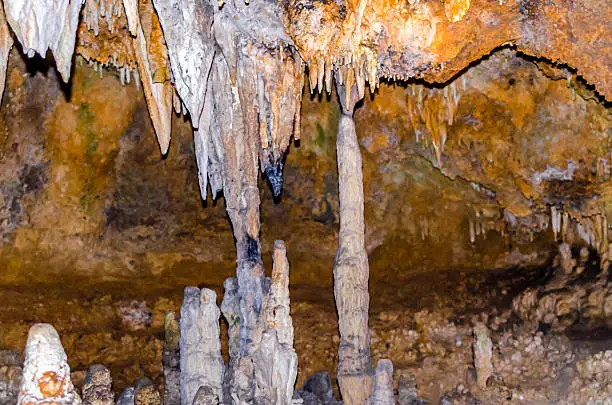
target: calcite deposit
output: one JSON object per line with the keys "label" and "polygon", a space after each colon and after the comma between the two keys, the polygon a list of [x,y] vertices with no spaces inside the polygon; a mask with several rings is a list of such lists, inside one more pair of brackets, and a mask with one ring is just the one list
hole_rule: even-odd
{"label": "calcite deposit", "polygon": [[405,403],[497,403],[505,401],[596,403],[609,400],[609,352],[595,342],[610,342],[612,307],[609,224],[611,201],[612,7],[608,1],[472,0],[205,1],[185,0],[4,0],[0,9],[0,297],[7,304],[0,313],[0,348],[25,350],[22,379],[16,377],[21,362],[13,359],[0,369],[0,397],[13,402],[19,384],[18,404],[79,403],[78,386],[85,403],[138,405],[247,404],[336,404],[357,405]]}

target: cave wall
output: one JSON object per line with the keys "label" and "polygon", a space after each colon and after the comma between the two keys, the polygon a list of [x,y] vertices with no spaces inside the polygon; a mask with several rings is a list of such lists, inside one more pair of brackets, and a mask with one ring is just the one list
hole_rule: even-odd
{"label": "cave wall", "polygon": [[[570,71],[521,56],[507,48],[493,54],[453,79],[446,87],[433,87],[415,82],[381,85],[374,95],[366,98],[354,115],[363,157],[366,206],[366,240],[374,282],[412,272],[454,269],[489,269],[542,264],[550,259],[554,238],[550,225],[550,205],[564,206],[576,219],[605,211],[609,175],[611,116],[603,101]],[[181,285],[197,282],[220,285],[235,267],[234,242],[222,197],[204,202],[199,197],[191,126],[181,115],[173,115],[172,143],[168,155],[161,158],[142,92],[134,81],[122,86],[119,71],[90,65],[78,57],[70,84],[60,85],[55,70],[40,59],[26,62],[13,50],[0,117],[2,121],[0,202],[1,267],[0,282],[15,284],[38,282],[55,283],[64,280],[166,282]],[[261,187],[263,260],[268,260],[274,239],[285,239],[292,268],[292,283],[331,284],[331,267],[337,244],[338,208],[337,173],[334,147],[340,110],[335,94],[309,96],[305,89],[301,123],[301,140],[286,154],[283,194],[275,200],[268,186]]]}

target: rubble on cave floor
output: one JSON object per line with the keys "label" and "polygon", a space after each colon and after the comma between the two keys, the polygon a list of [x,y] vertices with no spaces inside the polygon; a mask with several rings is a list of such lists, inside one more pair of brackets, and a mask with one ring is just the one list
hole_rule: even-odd
{"label": "rubble on cave floor", "polygon": [[[510,270],[490,273],[456,272],[415,276],[412,280],[390,283],[375,281],[371,285],[372,297],[385,297],[374,301],[370,316],[372,361],[387,358],[393,361],[395,398],[401,404],[486,404],[509,403],[609,404],[612,399],[612,335],[610,331],[612,293],[609,270],[598,267],[595,253],[561,245],[560,254],[550,268]],[[68,357],[72,381],[80,394],[89,366],[99,363],[108,367],[112,375],[115,398],[142,377],[151,377],[158,392],[163,393],[163,373],[162,364],[164,316],[167,310],[178,311],[182,299],[179,288],[150,292],[134,290],[129,298],[123,291],[96,286],[97,298],[74,296],[64,305],[50,292],[29,295],[24,289],[0,290],[1,301],[9,303],[1,315],[0,345],[4,350],[0,357],[0,401],[4,404],[15,403],[23,366],[21,356],[29,326],[42,319],[52,322],[58,331]],[[304,286],[292,286],[292,310],[295,331],[295,348],[299,358],[296,395],[306,404],[332,404],[339,395],[335,375],[339,339],[331,292]],[[151,321],[141,328],[133,328],[120,317],[128,298],[137,300],[151,312]],[[227,324],[221,323],[222,354],[227,362]],[[581,271],[587,252],[591,258],[587,269]],[[575,301],[575,289],[585,292]],[[566,308],[573,308],[577,312],[569,316]]]}

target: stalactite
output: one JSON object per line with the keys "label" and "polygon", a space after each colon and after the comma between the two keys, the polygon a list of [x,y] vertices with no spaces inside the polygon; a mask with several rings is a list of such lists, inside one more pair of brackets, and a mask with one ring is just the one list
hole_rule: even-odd
{"label": "stalactite", "polygon": [[9,53],[13,45],[13,38],[10,31],[4,12],[4,8],[0,6],[0,101],[1,103],[4,91],[6,79]]}
{"label": "stalactite", "polygon": [[59,73],[64,81],[69,82],[77,28],[80,13],[84,0],[4,0],[4,7],[7,20],[26,54],[32,58],[36,52],[44,58],[49,48],[53,53]]}
{"label": "stalactite", "polygon": [[219,320],[220,312],[216,305],[216,295],[214,291],[207,289],[200,290],[196,287],[186,287],[184,300],[181,309],[180,332],[180,380],[181,404],[186,405],[191,405],[200,387],[208,386],[219,399],[223,401],[223,391],[222,386],[224,371],[224,366],[221,354],[221,345],[219,339]]}
{"label": "stalactite", "polygon": [[23,378],[18,399],[18,405],[42,404],[73,405],[81,404],[81,400],[76,391],[70,379],[70,368],[67,362],[67,357],[57,332],[50,324],[36,324],[30,328],[26,345]]}
{"label": "stalactite", "polygon": [[155,82],[152,73],[147,44],[144,32],[137,13],[138,9],[136,0],[124,0],[124,7],[128,16],[132,13],[136,13],[132,18],[128,17],[128,21],[130,24],[130,31],[135,31],[137,35],[133,39],[133,45],[136,58],[146,100],[150,115],[160,147],[161,153],[166,154],[168,150],[171,136],[171,122],[173,89],[169,82]]}
{"label": "stalactite", "polygon": [[353,69],[349,69],[342,81],[336,78],[337,87],[343,110],[339,123],[337,141],[337,156],[339,185],[340,219],[339,244],[334,265],[334,292],[339,320],[340,340],[338,364],[338,378],[344,403],[348,405],[368,403],[374,384],[370,355],[370,340],[368,322],[369,300],[368,285],[369,271],[368,258],[365,249],[365,235],[362,161],[352,115],[355,103],[361,98],[359,89],[354,83]]}
{"label": "stalactite", "polygon": [[114,405],[114,393],[112,389],[112,381],[110,371],[105,366],[98,364],[89,367],[85,379],[82,392],[83,398],[82,405]]}
{"label": "stalactite", "polygon": [[164,373],[164,405],[178,405],[181,403],[180,394],[180,325],[178,320],[174,311],[167,311],[164,318],[164,343],[162,360]]}
{"label": "stalactite", "polygon": [[211,30],[214,10],[212,5],[205,1],[185,0],[155,0],[154,4],[162,26],[168,49],[175,87],[182,101],[191,115],[193,126],[197,127],[200,115],[202,111],[208,78],[215,50],[215,45]]}

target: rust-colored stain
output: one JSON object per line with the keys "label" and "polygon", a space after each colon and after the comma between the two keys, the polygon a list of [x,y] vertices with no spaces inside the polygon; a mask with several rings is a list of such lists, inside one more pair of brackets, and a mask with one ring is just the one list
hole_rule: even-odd
{"label": "rust-colored stain", "polygon": [[64,379],[59,379],[57,373],[52,371],[46,371],[37,381],[40,391],[44,398],[54,397],[58,396],[62,396],[66,394],[63,388]]}

